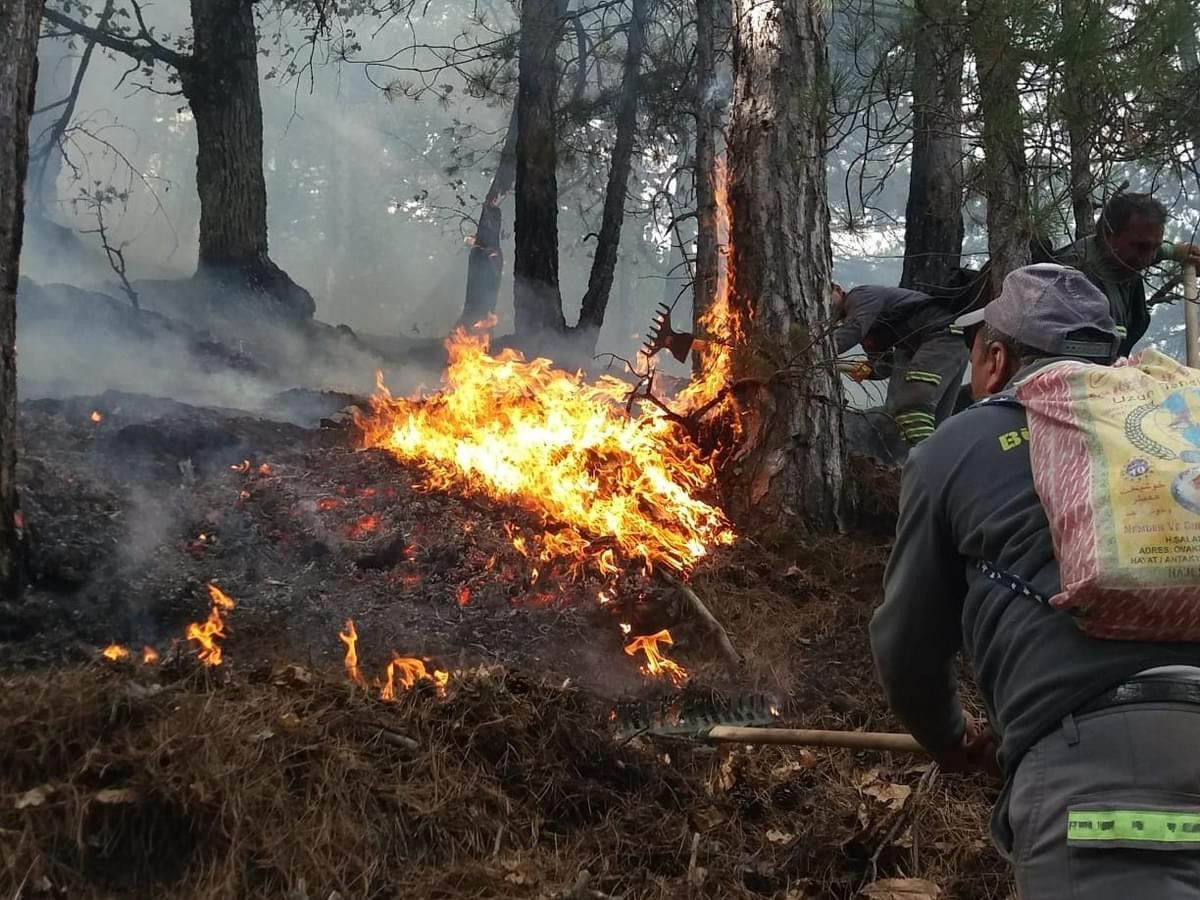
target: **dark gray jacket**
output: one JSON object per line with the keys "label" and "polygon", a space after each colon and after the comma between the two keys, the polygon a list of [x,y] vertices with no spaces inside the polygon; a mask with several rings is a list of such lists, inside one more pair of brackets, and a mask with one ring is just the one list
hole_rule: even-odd
{"label": "dark gray jacket", "polygon": [[1010,774],[1026,750],[1067,715],[1089,700],[1147,667],[1175,664],[1200,665],[1200,645],[1099,641],[1081,634],[1069,616],[1020,595],[980,574],[973,565],[980,558],[1024,580],[1047,597],[1059,591],[1059,575],[1045,512],[1034,490],[1024,409],[1000,404],[971,407],[945,421],[932,436],[911,451],[903,472],[897,537],[885,577],[884,600],[871,621],[870,634],[880,678],[892,710],[926,748],[937,751],[956,747],[964,730],[953,663],[960,648],[970,660],[993,727],[1001,737],[1000,763]]}
{"label": "dark gray jacket", "polygon": [[840,355],[858,344],[869,354],[883,353],[899,344],[915,349],[925,334],[947,328],[956,316],[951,301],[932,297],[921,292],[899,288],[875,285],[860,285],[847,292],[845,297],[846,315],[834,332],[836,350]]}

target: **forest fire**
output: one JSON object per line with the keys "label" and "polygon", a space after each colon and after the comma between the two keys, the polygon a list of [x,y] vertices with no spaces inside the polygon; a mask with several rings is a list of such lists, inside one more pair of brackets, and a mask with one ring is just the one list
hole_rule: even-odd
{"label": "forest fire", "polygon": [[[430,488],[457,488],[503,501],[516,502],[538,514],[546,526],[558,526],[542,537],[540,559],[569,558],[575,577],[588,568],[604,576],[616,570],[610,545],[613,541],[626,558],[641,561],[648,572],[657,564],[680,573],[690,570],[714,545],[732,543],[733,533],[720,509],[700,498],[713,482],[713,469],[682,431],[648,403],[637,415],[627,415],[624,406],[630,386],[611,376],[587,384],[582,375],[561,372],[547,359],[527,360],[511,350],[489,356],[487,338],[458,330],[447,343],[450,359],[441,392],[424,398],[394,399],[380,381],[371,415],[358,419],[365,446],[381,447],[425,470]],[[514,538],[514,545],[521,553],[529,550]]]}
{"label": "forest fire", "polygon": [[673,640],[668,630],[664,629],[652,635],[634,637],[632,641],[624,648],[627,655],[634,656],[640,651],[644,653],[646,660],[642,670],[648,675],[667,678],[677,685],[682,685],[687,679],[687,672],[679,665],[662,654],[657,646],[661,643],[672,647]]}

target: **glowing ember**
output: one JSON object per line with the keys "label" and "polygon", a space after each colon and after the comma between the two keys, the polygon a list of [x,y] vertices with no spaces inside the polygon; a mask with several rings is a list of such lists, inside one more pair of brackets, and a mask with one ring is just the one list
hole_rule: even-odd
{"label": "glowing ember", "polygon": [[359,498],[373,498],[376,494],[376,489],[372,487],[358,489],[357,494]]}
{"label": "glowing ember", "polygon": [[239,500],[243,501],[248,500],[251,496],[250,492],[246,490],[241,490],[239,493]]}
{"label": "glowing ember", "polygon": [[353,619],[346,619],[346,632],[339,632],[339,638],[347,647],[344,660],[344,664],[348,677],[356,684],[365,687],[365,682],[359,670],[356,645],[358,638]]}
{"label": "glowing ember", "polygon": [[143,664],[148,665],[154,664],[158,662],[160,657],[157,651],[152,647],[148,646],[144,646],[142,652],[142,660]]}
{"label": "glowing ember", "polygon": [[[690,569],[713,545],[732,542],[733,534],[721,510],[699,498],[713,482],[713,469],[684,433],[648,403],[635,416],[625,413],[629,385],[608,375],[589,385],[582,377],[556,370],[548,359],[527,360],[509,349],[494,358],[488,354],[486,336],[474,336],[459,328],[447,342],[449,361],[441,392],[423,399],[394,399],[381,382],[372,403],[373,414],[358,420],[365,446],[381,447],[425,470],[428,488],[444,489],[457,486],[469,493],[517,503],[537,512],[545,524],[559,523],[543,547],[551,557],[567,556],[610,574],[616,567],[611,553],[601,568],[601,549],[589,550],[596,537],[610,537],[626,558],[640,559],[648,571],[656,563],[678,572]],[[509,533],[517,552],[529,555],[524,537]]]}
{"label": "glowing ember", "polygon": [[675,685],[681,685],[687,680],[687,674],[684,669],[661,653],[658,648],[659,642],[672,647],[673,640],[668,630],[665,629],[653,635],[635,637],[632,642],[624,647],[626,655],[635,656],[640,649],[645,655],[646,661],[642,669],[646,675],[669,678]]}
{"label": "glowing ember", "polygon": [[468,605],[470,601],[470,589],[466,586],[460,586],[457,592],[457,602],[460,607]]}
{"label": "glowing ember", "polygon": [[317,501],[317,508],[322,511],[329,511],[340,506],[342,502],[340,499],[332,497],[325,497]]}
{"label": "glowing ember", "polygon": [[264,462],[258,468],[258,473],[263,477],[270,476],[273,474],[273,470],[269,464]]}
{"label": "glowing ember", "polygon": [[131,652],[126,648],[117,644],[110,644],[101,651],[101,655],[108,660],[115,662],[124,660],[129,658]]}
{"label": "glowing ember", "polygon": [[242,473],[248,473],[251,467],[251,463],[249,459],[245,459],[242,463],[231,465],[230,469],[235,472]]}
{"label": "glowing ember", "polygon": [[360,519],[352,525],[349,531],[349,538],[359,541],[378,529],[380,522],[379,517],[374,514],[370,514]]}
{"label": "glowing ember", "polygon": [[93,410],[90,415],[90,420],[94,423],[99,424],[103,419],[102,413],[97,410]]}
{"label": "glowing ember", "polygon": [[184,634],[186,638],[197,643],[199,647],[197,657],[206,666],[219,666],[222,661],[222,652],[217,640],[226,637],[225,629],[226,625],[221,615],[221,610],[230,611],[235,607],[234,601],[219,588],[211,583],[207,585],[212,605],[208,618],[204,623],[191,623]]}

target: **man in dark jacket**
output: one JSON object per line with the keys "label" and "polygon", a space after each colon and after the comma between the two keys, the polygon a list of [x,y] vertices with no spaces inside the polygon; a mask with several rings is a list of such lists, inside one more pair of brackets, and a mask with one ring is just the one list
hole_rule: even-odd
{"label": "man in dark jacket", "polygon": [[1173,260],[1183,264],[1200,265],[1200,246],[1186,242],[1174,243],[1164,241],[1167,212],[1165,206],[1148,194],[1118,193],[1103,208],[1095,234],[1078,241],[1054,253],[1058,263],[1080,269],[1106,296],[1121,339],[1120,355],[1127,357],[1148,329],[1150,319],[1142,273],[1156,263]]}
{"label": "man in dark jacket", "polygon": [[884,409],[893,419],[899,434],[908,445],[914,445],[932,435],[936,425],[952,413],[968,357],[959,332],[952,326],[956,308],[952,303],[917,291],[874,285],[860,285],[847,292],[834,284],[832,306],[835,323],[834,340],[839,355],[860,344],[870,360],[869,378],[890,378]]}
{"label": "man in dark jacket", "polygon": [[[987,714],[999,737],[998,762],[1008,780],[993,815],[993,837],[1013,864],[1024,900],[1200,897],[1200,766],[1195,762],[1200,726],[1200,645],[1103,641],[1086,637],[1066,614],[987,577],[977,565],[984,560],[1047,597],[1059,592],[1059,574],[1047,517],[1034,489],[1025,412],[1018,405],[984,402],[954,416],[910,455],[903,474],[896,544],[885,577],[884,600],[870,624],[871,639],[882,684],[894,712],[936,759],[949,768],[980,768],[996,744],[961,709],[953,660],[961,649],[971,662]],[[1120,343],[1106,297],[1076,270],[1043,263],[1010,273],[999,298],[958,323],[972,332],[971,385],[977,400],[1002,391],[1048,363],[1066,357],[1109,364]]]}

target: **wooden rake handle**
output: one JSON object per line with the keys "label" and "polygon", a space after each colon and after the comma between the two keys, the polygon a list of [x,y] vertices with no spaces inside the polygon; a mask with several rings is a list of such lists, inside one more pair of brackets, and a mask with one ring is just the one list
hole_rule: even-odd
{"label": "wooden rake handle", "polygon": [[704,735],[706,741],[754,744],[771,744],[833,747],[913,753],[926,753],[920,744],[910,734],[866,732],[743,727],[717,725],[709,729]]}

